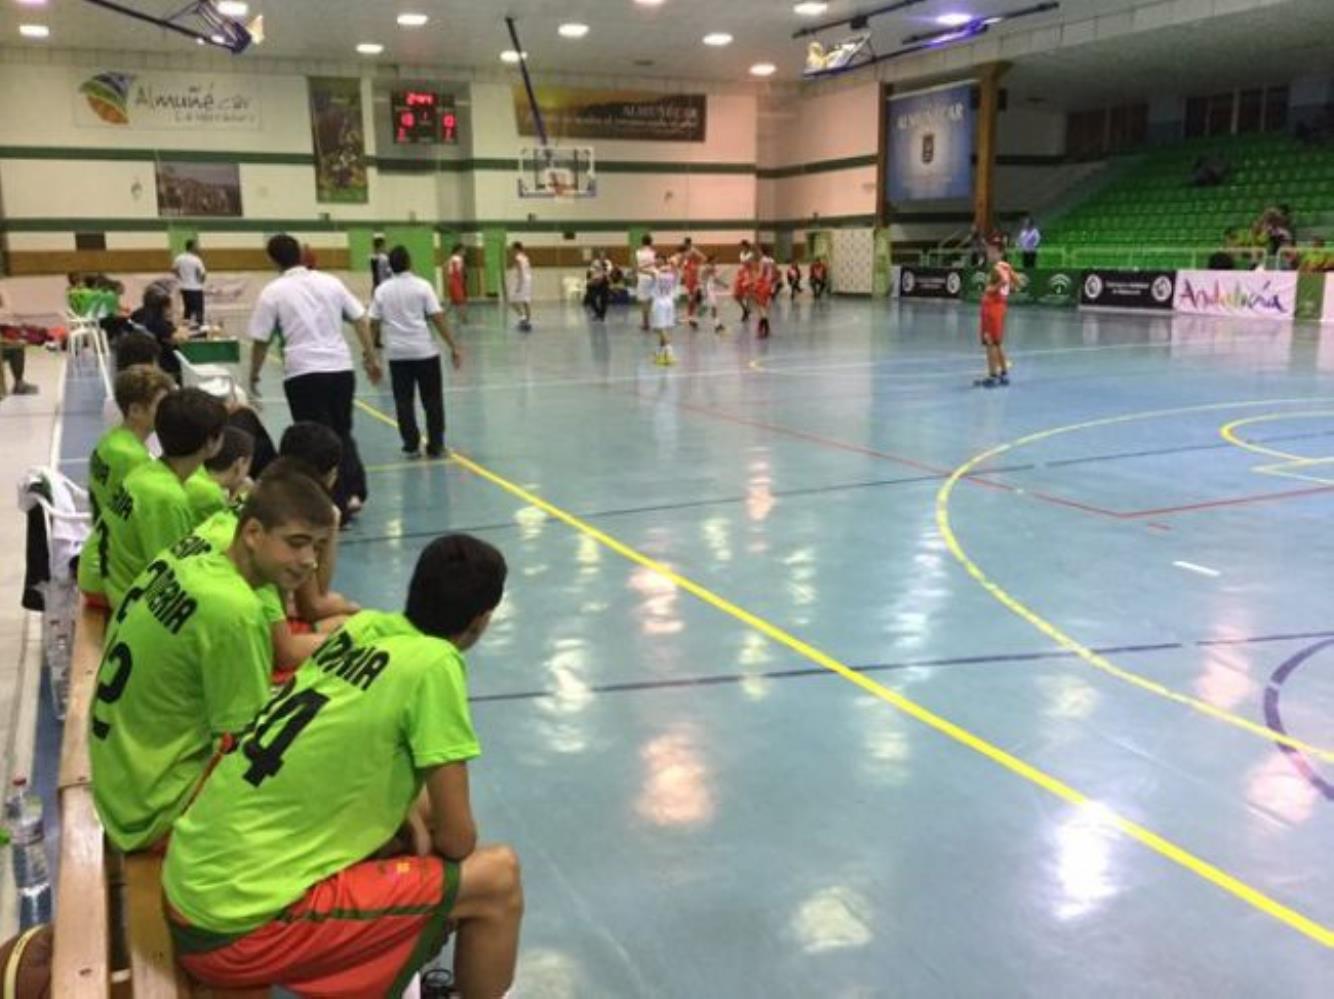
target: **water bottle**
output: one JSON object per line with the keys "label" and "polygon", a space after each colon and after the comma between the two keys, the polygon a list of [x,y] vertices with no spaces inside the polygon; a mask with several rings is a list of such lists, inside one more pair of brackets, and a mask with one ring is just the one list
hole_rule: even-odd
{"label": "water bottle", "polygon": [[20,922],[21,930],[51,920],[51,891],[44,845],[43,805],[39,796],[29,788],[26,777],[14,778],[4,804],[4,813],[12,844],[12,869],[19,896]]}

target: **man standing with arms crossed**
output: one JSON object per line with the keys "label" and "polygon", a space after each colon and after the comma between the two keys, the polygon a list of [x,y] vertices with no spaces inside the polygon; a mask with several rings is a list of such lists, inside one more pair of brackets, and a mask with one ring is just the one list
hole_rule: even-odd
{"label": "man standing with arms crossed", "polygon": [[330,427],[339,435],[344,448],[334,499],[346,524],[347,518],[360,510],[367,496],[366,476],[352,433],[356,378],[351,352],[341,330],[344,322],[352,324],[362,347],[364,369],[372,385],[380,383],[383,373],[364,308],[340,280],[325,272],[310,270],[301,265],[301,246],[291,235],[279,234],[268,240],[267,253],[282,274],[262,290],[250,320],[249,333],[252,343],[250,386],[252,395],[258,395],[258,382],[272,337],[278,332],[284,340],[285,391],[293,421],[311,420]]}

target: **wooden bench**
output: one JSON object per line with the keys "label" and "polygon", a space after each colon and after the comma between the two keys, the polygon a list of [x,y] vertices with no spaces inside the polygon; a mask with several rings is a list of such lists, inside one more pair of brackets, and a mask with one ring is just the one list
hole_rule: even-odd
{"label": "wooden bench", "polygon": [[95,999],[261,999],[270,995],[270,989],[214,990],[191,981],[175,962],[161,896],[161,857],[143,854],[122,857],[106,843],[93,801],[88,746],[89,721],[106,626],[106,615],[83,604],[77,619],[71,665],[69,701],[62,745],[58,784],[62,834],[56,904],[51,995]]}

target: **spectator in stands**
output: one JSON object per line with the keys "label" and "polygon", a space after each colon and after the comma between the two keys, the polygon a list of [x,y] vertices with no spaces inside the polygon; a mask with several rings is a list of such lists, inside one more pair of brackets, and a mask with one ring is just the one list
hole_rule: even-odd
{"label": "spectator in stands", "polygon": [[219,988],[279,984],[302,995],[399,996],[414,973],[438,952],[450,922],[458,928],[454,946],[455,986],[464,997],[502,997],[512,984],[524,901],[517,856],[506,846],[480,846],[468,788],[468,763],[481,753],[468,709],[466,652],[482,637],[503,594],[507,565],[497,549],[468,535],[438,537],[423,550],[413,573],[403,614],[364,611],[348,621],[271,701],[218,764],[174,829],[163,872],[167,914],[179,961],[194,978]]}
{"label": "spectator in stands", "polygon": [[1197,187],[1208,187],[1219,186],[1225,182],[1231,171],[1230,163],[1216,156],[1200,156],[1195,161],[1191,170],[1191,185]]}
{"label": "spectator in stands", "polygon": [[1334,254],[1327,252],[1325,241],[1322,237],[1313,237],[1309,249],[1301,252],[1297,261],[1297,270],[1306,273],[1315,273],[1334,270]]}
{"label": "spectator in stands", "polygon": [[1293,242],[1293,231],[1289,208],[1285,205],[1268,206],[1251,228],[1256,244],[1267,248],[1269,254],[1277,254],[1281,248]]}
{"label": "spectator in stands", "polygon": [[979,269],[985,265],[987,256],[987,239],[980,227],[975,224],[970,228],[968,239],[969,255],[969,264],[972,269]]}
{"label": "spectator in stands", "polygon": [[153,284],[145,288],[142,306],[130,315],[130,322],[153,337],[159,346],[158,365],[180,385],[181,379],[181,366],[176,354],[177,345],[189,341],[189,334],[187,330],[177,328],[174,322],[172,297],[159,285]]}
{"label": "spectator in stands", "polygon": [[811,264],[809,270],[809,278],[811,291],[813,299],[818,300],[829,291],[829,280],[827,263],[822,256],[816,258]]}
{"label": "spectator in stands", "polygon": [[1017,241],[1020,250],[1022,254],[1022,265],[1025,270],[1034,269],[1037,265],[1038,251],[1041,241],[1041,233],[1031,216],[1025,216]]}
{"label": "spectator in stands", "polygon": [[90,751],[96,807],[109,839],[122,851],[150,849],[164,839],[192,799],[224,740],[245,728],[268,698],[274,657],[268,616],[259,590],[266,587],[295,587],[315,570],[318,543],[332,532],[333,511],[316,483],[303,475],[269,478],[257,486],[241,512],[229,547],[218,551],[191,534],[156,555],[126,594],[99,671],[99,691],[116,691],[115,696],[100,696],[92,712]]}

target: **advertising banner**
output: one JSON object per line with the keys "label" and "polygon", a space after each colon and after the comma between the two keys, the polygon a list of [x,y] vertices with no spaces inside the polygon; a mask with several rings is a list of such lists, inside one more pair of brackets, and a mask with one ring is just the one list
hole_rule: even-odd
{"label": "advertising banner", "polygon": [[1176,272],[1151,270],[1141,271],[1107,270],[1088,270],[1083,272],[1079,302],[1082,307],[1161,311],[1172,311],[1176,282]]}
{"label": "advertising banner", "polygon": [[311,78],[307,80],[315,161],[317,203],[367,203],[369,199],[360,79],[355,78]]}
{"label": "advertising banner", "polygon": [[1254,318],[1293,318],[1296,306],[1298,276],[1295,272],[1183,270],[1178,272],[1175,299],[1177,312],[1189,314]]}
{"label": "advertising banner", "polygon": [[975,115],[971,105],[971,84],[962,85],[891,98],[887,108],[888,121],[886,147],[886,197],[892,205],[927,199],[969,198],[972,191],[972,160],[974,151]]}
{"label": "advertising banner", "polygon": [[1298,279],[1295,318],[1308,320],[1319,321],[1330,318],[1327,290],[1327,284],[1330,279],[1325,273],[1300,273]]}
{"label": "advertising banner", "polygon": [[[573,138],[609,139],[644,141],[705,142],[707,121],[707,100],[704,94],[666,94],[649,91],[583,89],[560,87],[535,87],[535,93],[548,133],[563,142]],[[524,86],[511,88],[519,134],[527,136],[537,135],[531,108]]]}
{"label": "advertising banner", "polygon": [[187,129],[258,130],[261,124],[259,91],[256,78],[249,75],[138,71],[134,72],[104,71],[90,74],[80,70],[75,78],[74,120],[75,126],[138,131]]}
{"label": "advertising banner", "polygon": [[[1072,270],[1046,269],[1035,269],[1028,271],[1017,271],[1021,284],[1012,290],[1008,300],[1010,305],[1041,305],[1057,307],[1072,307],[1076,305],[1080,286],[1080,273]],[[989,272],[985,270],[974,270],[967,277],[964,297],[971,302],[980,302],[984,294]]]}
{"label": "advertising banner", "polygon": [[1322,315],[1322,322],[1334,322],[1334,274],[1328,274],[1325,279]]}
{"label": "advertising banner", "polygon": [[901,298],[912,299],[960,300],[963,296],[965,281],[965,273],[959,269],[941,268],[911,267],[906,265],[901,268],[899,288]]}

